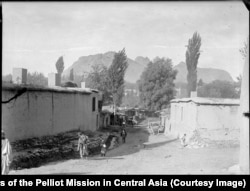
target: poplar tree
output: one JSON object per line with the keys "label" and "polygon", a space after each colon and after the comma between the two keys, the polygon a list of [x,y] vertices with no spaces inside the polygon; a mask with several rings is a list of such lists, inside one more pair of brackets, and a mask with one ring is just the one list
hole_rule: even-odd
{"label": "poplar tree", "polygon": [[127,54],[126,56],[125,48],[122,49],[122,50],[117,53],[115,53],[113,61],[108,70],[109,86],[112,97],[112,99],[114,107],[114,111],[115,113],[115,108],[121,104],[123,95],[124,95],[124,79],[125,73],[128,67]]}
{"label": "poplar tree", "polygon": [[200,54],[201,38],[200,36],[196,31],[193,35],[193,36],[188,42],[186,54],[186,62],[188,74],[187,73],[187,78],[188,85],[187,87],[188,95],[190,98],[191,91],[196,91],[197,81],[197,67],[198,61]]}

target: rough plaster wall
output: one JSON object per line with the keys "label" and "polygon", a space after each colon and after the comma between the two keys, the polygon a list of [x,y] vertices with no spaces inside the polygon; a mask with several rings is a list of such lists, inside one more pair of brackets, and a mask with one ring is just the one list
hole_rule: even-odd
{"label": "rough plaster wall", "polygon": [[249,114],[249,45],[248,43],[247,55],[244,66],[242,80],[241,88],[240,107],[239,111],[241,120],[239,124],[240,128],[240,155],[239,160],[240,164],[240,168],[243,173],[249,174],[250,169],[249,168],[249,122],[249,118],[244,116],[243,113],[248,112]]}
{"label": "rough plaster wall", "polygon": [[195,104],[193,103],[172,103],[171,106],[171,113],[170,117],[171,129],[171,133],[176,134],[180,134],[187,133],[193,131],[196,127],[196,113],[197,113]]}
{"label": "rough plaster wall", "polygon": [[186,103],[171,103],[171,115],[170,119],[171,127],[171,132],[166,128],[165,133],[172,133],[178,135],[182,134],[187,133],[187,135],[192,134],[193,130],[201,128],[210,129],[219,129],[224,128],[233,129],[238,128],[238,120],[237,116],[238,110],[238,106],[226,106],[202,105],[198,106],[192,102]]}
{"label": "rough plaster wall", "polygon": [[238,112],[238,106],[223,106],[205,105],[199,105],[201,106],[197,106],[197,128],[214,129],[237,129],[238,127],[238,116],[237,118]]}
{"label": "rough plaster wall", "polygon": [[[92,99],[93,95],[78,94],[74,93],[51,92],[31,91],[27,91],[16,99],[7,104],[2,104],[2,127],[8,137],[11,141],[28,138],[35,136],[51,135],[62,132],[79,129],[84,130],[96,130],[96,115],[99,111],[92,112]],[[14,96],[15,92],[4,90],[2,93],[2,100],[7,100]]]}

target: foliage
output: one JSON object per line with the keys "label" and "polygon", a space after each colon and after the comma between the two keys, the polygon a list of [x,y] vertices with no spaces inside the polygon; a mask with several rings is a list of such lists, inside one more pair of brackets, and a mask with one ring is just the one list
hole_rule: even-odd
{"label": "foliage", "polygon": [[204,84],[203,80],[201,79],[200,78],[197,84],[198,87],[205,85]]}
{"label": "foliage", "polygon": [[[43,73],[35,72],[32,73],[28,72],[27,77],[27,84],[35,85],[40,86],[48,86],[48,79],[49,78],[45,77]],[[2,76],[2,81],[4,82],[8,82],[12,83],[12,76],[13,75],[10,74]]]}
{"label": "foliage", "polygon": [[192,35],[194,36],[190,39],[189,38],[186,54],[186,61],[188,73],[187,75],[188,89],[188,95],[190,96],[191,91],[196,91],[197,79],[197,67],[198,61],[200,54],[201,39],[200,35],[196,32]]}
{"label": "foliage", "polygon": [[41,86],[48,86],[48,78],[43,75],[43,73],[39,73],[37,72],[29,73],[28,71],[27,78],[27,83],[30,84]]}
{"label": "foliage", "polygon": [[197,93],[199,97],[203,97],[220,98],[238,98],[240,97],[240,93],[237,89],[238,85],[236,83],[232,83],[227,81],[225,81],[216,80],[212,82],[204,85],[198,88],[198,92]]}
{"label": "foliage", "polygon": [[160,58],[156,58],[153,62],[150,62],[143,72],[138,82],[140,95],[140,101],[143,106],[152,111],[162,109],[167,107],[170,101],[170,100],[174,98],[175,90],[174,80],[176,77],[177,71],[173,70],[172,63],[171,59]]}
{"label": "foliage", "polygon": [[128,67],[127,57],[125,52],[125,48],[117,53],[115,53],[114,58],[111,65],[108,70],[108,86],[111,92],[113,104],[118,106],[121,104],[123,95],[124,95],[124,76],[126,71]]}
{"label": "foliage", "polygon": [[2,81],[7,82],[12,82],[12,75],[10,74],[6,74],[8,75],[3,75],[2,77]]}
{"label": "foliage", "polygon": [[64,63],[63,58],[64,57],[60,56],[57,61],[56,63],[56,67],[58,74],[62,74],[62,73],[64,69]]}
{"label": "foliage", "polygon": [[108,87],[108,71],[107,67],[101,64],[97,64],[92,66],[92,71],[91,71],[86,79],[86,86],[90,88],[99,90],[100,91],[103,93],[103,103],[106,104],[110,104],[111,102],[111,94]]}

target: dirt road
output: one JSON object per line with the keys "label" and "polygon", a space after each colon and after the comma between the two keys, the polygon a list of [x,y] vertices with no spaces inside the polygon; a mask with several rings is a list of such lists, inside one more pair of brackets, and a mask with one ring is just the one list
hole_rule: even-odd
{"label": "dirt road", "polygon": [[[239,146],[220,146],[220,147],[209,145],[208,147],[195,149],[193,148],[180,148],[180,142],[172,137],[163,135],[155,135],[149,134],[145,125],[143,126],[130,127],[126,130],[128,131],[128,136],[125,144],[122,144],[118,147],[112,150],[108,151],[106,157],[95,156],[91,157],[87,160],[79,159],[70,160],[53,163],[40,167],[15,171],[11,171],[10,174],[230,174],[227,169],[232,166],[238,163],[239,150]],[[147,146],[144,148],[142,143],[147,143]]]}

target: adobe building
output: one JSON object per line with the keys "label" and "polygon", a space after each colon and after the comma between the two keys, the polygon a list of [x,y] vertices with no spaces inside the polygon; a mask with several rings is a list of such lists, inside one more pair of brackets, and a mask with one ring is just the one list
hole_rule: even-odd
{"label": "adobe building", "polygon": [[[99,127],[100,113],[99,104],[101,96],[97,90],[76,88],[50,87],[37,87],[13,84],[6,85],[3,85],[2,90],[2,128],[10,140],[13,141],[36,137],[51,135],[74,130],[79,130],[83,131],[87,130],[96,131]],[[16,99],[10,99],[14,97]]]}
{"label": "adobe building", "polygon": [[239,128],[238,123],[238,111],[240,102],[239,99],[226,99],[210,98],[194,97],[189,98],[175,99],[171,100],[170,123],[169,127],[166,127],[165,133],[173,133],[177,135],[184,132],[188,133],[200,128],[209,130],[220,129],[235,129]]}

